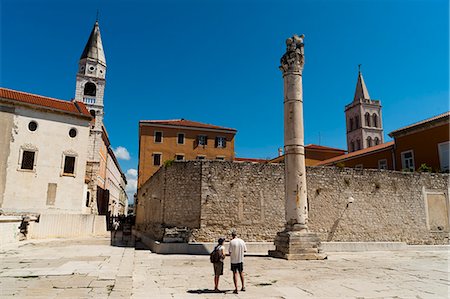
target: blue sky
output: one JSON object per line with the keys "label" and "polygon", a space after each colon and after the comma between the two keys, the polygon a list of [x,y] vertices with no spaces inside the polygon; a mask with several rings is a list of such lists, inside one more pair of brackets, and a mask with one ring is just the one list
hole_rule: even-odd
{"label": "blue sky", "polygon": [[381,100],[385,139],[389,141],[388,133],[398,128],[449,110],[449,1],[408,1],[404,0],[380,1],[113,1],[75,1],[1,0],[0,82],[3,87],[64,99],[74,98],[75,78],[78,61],[96,18],[96,10],[100,11],[99,21],[108,68],[105,95],[105,122],[113,147],[125,147],[130,157],[119,161],[132,181],[138,160],[138,121],[146,119],[171,119],[182,118],[238,129],[235,146],[237,157],[269,158],[277,155],[277,148],[283,145],[283,89],[279,60],[285,50],[285,39],[294,34],[305,34],[305,67],[303,75],[305,142],[346,149],[344,106],[352,101],[357,78],[357,65],[362,63],[362,70],[371,98]]}

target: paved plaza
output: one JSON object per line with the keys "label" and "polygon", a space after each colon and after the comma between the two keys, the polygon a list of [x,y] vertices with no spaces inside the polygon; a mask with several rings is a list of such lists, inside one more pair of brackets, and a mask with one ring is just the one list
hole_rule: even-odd
{"label": "paved plaza", "polygon": [[248,256],[245,261],[246,283],[246,292],[232,293],[233,285],[228,260],[219,286],[223,293],[213,293],[213,270],[208,256],[180,255],[158,255],[146,250],[139,250],[132,247],[111,247],[108,239],[61,239],[55,240],[24,241],[18,245],[1,244],[0,297],[5,298],[448,298],[450,285],[449,270],[449,252],[441,247],[418,248],[399,251],[336,253],[329,253],[329,259],[322,261],[286,261],[263,256]]}

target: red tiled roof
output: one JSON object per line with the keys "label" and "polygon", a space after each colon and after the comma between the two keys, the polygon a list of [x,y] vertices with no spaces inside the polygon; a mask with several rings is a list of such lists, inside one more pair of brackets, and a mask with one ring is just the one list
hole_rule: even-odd
{"label": "red tiled roof", "polygon": [[316,165],[318,166],[325,165],[336,162],[340,161],[344,161],[359,156],[365,155],[369,153],[379,151],[390,147],[394,145],[394,141],[390,141],[390,142],[383,143],[375,146],[352,152],[348,154],[343,155],[331,158],[327,160],[321,161],[321,162]]}
{"label": "red tiled roof", "polygon": [[174,120],[141,120],[140,123],[149,124],[161,125],[178,126],[197,128],[214,129],[223,130],[227,130],[236,132],[237,130],[236,129],[217,126],[198,122],[188,120],[184,119],[176,119]]}
{"label": "red tiled roof", "polygon": [[324,146],[312,144],[309,144],[305,146],[305,149],[318,150],[324,150],[333,151],[342,152],[342,153],[346,152],[346,150],[335,148]]}
{"label": "red tiled roof", "polygon": [[444,119],[447,118],[447,120],[450,116],[450,110],[439,115],[423,120],[407,126],[398,129],[393,131],[388,134],[391,137],[396,137],[401,134],[410,131],[414,131],[414,130],[427,125],[433,122],[440,122]]}
{"label": "red tiled roof", "polygon": [[249,158],[240,158],[236,157],[234,160],[234,161],[239,162],[250,162],[261,163],[265,163],[269,161],[265,159]]}
{"label": "red tiled roof", "polygon": [[91,118],[91,116],[85,105],[81,102],[77,101],[66,101],[57,99],[24,92],[4,88],[0,88],[0,98],[31,105],[43,107],[68,113],[79,116]]}

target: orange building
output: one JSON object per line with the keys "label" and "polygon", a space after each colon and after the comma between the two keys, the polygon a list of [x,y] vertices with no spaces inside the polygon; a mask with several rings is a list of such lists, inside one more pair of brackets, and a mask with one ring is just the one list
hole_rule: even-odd
{"label": "orange building", "polygon": [[183,119],[177,120],[148,120],[140,121],[139,126],[139,153],[138,176],[138,188],[150,178],[166,160],[188,160],[201,159],[234,161],[234,138],[237,130]]}
{"label": "orange building", "polygon": [[392,141],[337,157],[320,162],[318,165],[339,165],[347,167],[364,168],[372,168],[396,170],[408,170],[412,171],[417,170],[425,163],[427,167],[431,167],[433,171],[444,172],[449,172],[449,121],[450,111],[439,115],[396,130],[388,135],[395,139]]}
{"label": "orange building", "polygon": [[[346,150],[312,144],[304,146],[305,152],[305,166],[314,166],[323,161],[335,157],[344,155],[346,152]],[[270,160],[266,162],[273,163],[284,163],[284,155],[283,155]]]}

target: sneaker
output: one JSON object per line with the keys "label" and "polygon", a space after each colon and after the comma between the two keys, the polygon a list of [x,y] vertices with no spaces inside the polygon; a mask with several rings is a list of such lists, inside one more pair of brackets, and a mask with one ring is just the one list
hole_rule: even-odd
{"label": "sneaker", "polygon": [[244,291],[245,293],[246,290],[244,286],[243,288],[242,286],[241,291]]}
{"label": "sneaker", "polygon": [[236,288],[233,292],[234,294],[238,294],[238,290]]}

